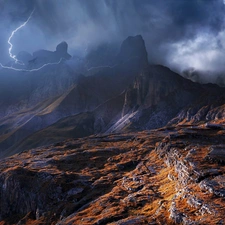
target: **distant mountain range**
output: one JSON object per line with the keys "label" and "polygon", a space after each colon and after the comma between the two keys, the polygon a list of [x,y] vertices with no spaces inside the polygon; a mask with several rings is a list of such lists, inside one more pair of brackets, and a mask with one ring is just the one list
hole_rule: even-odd
{"label": "distant mountain range", "polygon": [[[27,57],[31,63],[40,63],[53,62],[61,58],[65,59],[57,65],[52,65],[36,72],[27,73],[1,69],[0,75],[0,156],[4,157],[32,148],[57,142],[70,138],[87,136],[92,134],[121,132],[122,131],[138,131],[158,128],[175,124],[184,124],[202,125],[206,123],[215,124],[223,122],[225,115],[225,89],[214,84],[198,84],[184,78],[178,74],[161,65],[152,65],[148,63],[148,58],[143,37],[139,36],[129,37],[122,43],[119,53],[109,57],[109,63],[100,64],[103,57],[99,51],[94,51],[86,60],[79,62],[82,69],[76,71],[70,66],[76,59],[71,57],[67,52],[68,45],[64,42],[58,45],[55,52],[49,52],[44,50],[34,53],[32,57]],[[23,58],[25,59],[26,54],[22,54]]]}

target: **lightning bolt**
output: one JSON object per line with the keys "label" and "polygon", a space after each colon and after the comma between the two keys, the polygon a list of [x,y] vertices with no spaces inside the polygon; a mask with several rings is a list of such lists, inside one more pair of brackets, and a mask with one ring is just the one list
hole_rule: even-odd
{"label": "lightning bolt", "polygon": [[111,66],[106,66],[108,65],[104,66],[99,66],[95,67],[87,68],[87,71],[90,71],[94,69],[98,69],[109,68],[113,68],[117,66],[118,65],[120,64],[118,64]]}
{"label": "lightning bolt", "polygon": [[125,64],[135,58],[140,58],[137,56],[133,56],[131,57],[127,60],[122,63],[123,64],[118,63],[114,65],[110,66],[111,65],[99,66],[87,68],[87,64],[86,66],[86,69],[88,72],[95,69],[99,69],[110,68],[111,69],[117,67],[118,65],[122,65]]}
{"label": "lightning bolt", "polygon": [[32,69],[21,69],[15,68],[11,66],[12,67],[5,66],[0,63],[0,66],[5,69],[8,69],[20,72],[35,72],[40,70],[48,66],[52,65],[56,65],[60,64],[63,60],[63,58],[61,58],[58,62],[50,63],[45,64],[38,68]]}
{"label": "lightning bolt", "polygon": [[[12,53],[13,45],[11,41],[14,36],[21,28],[25,27],[32,17],[34,13],[35,9],[31,12],[31,13],[27,20],[22,24],[14,30],[12,32],[8,40],[8,42],[9,46],[10,46],[8,51],[9,53],[10,58],[12,58],[16,64],[18,64],[22,66],[25,66],[24,62],[21,61],[17,59],[16,55],[15,55]],[[1,63],[0,62],[0,66],[4,69],[12,70],[20,72],[35,72],[40,70],[48,66],[52,65],[56,65],[60,64],[63,60],[63,58],[61,58],[58,62],[50,63],[43,64],[43,65],[37,68],[31,69],[23,69],[15,68],[11,66],[5,66]]]}
{"label": "lightning bolt", "polygon": [[14,30],[12,32],[8,40],[8,44],[10,45],[9,50],[9,54],[10,58],[12,58],[15,62],[17,64],[24,65],[24,63],[20,61],[15,57],[17,56],[12,54],[13,44],[12,45],[11,40],[16,33],[18,31],[25,26],[26,26],[26,25],[30,20],[33,15],[33,14],[35,10],[33,10],[28,18],[24,23]]}

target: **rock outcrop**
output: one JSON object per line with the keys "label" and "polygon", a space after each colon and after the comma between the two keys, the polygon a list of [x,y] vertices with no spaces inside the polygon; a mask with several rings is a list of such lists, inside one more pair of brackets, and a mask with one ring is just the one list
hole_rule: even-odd
{"label": "rock outcrop", "polygon": [[55,53],[60,57],[68,60],[69,59],[71,58],[71,54],[70,56],[67,51],[68,51],[68,44],[64,41],[57,45]]}
{"label": "rock outcrop", "polygon": [[161,130],[99,136],[92,136],[80,139],[72,139],[49,146],[26,151],[0,161],[0,221],[4,224],[91,224],[109,224],[113,225],[132,224],[197,224],[201,225],[207,224],[211,225],[224,223],[225,167],[223,162],[211,159],[216,148],[222,149],[225,138],[225,133],[221,131],[210,130],[206,128],[195,128],[187,127],[169,127]]}
{"label": "rock outcrop", "polygon": [[40,50],[33,53],[33,57],[35,60],[35,64],[51,63],[55,63],[60,61],[62,59],[67,60],[71,58],[71,55],[67,53],[68,49],[68,44],[64,41],[57,45],[56,50],[57,51]]}
{"label": "rock outcrop", "polygon": [[138,35],[133,37],[131,36],[124,40],[121,46],[120,51],[117,58],[118,61],[123,63],[127,61],[127,60],[131,60],[135,62],[138,66],[139,63],[140,68],[144,68],[148,66],[148,55],[146,50],[145,43],[141,35]]}
{"label": "rock outcrop", "polygon": [[125,102],[122,114],[123,116],[136,112],[134,117],[130,119],[131,123],[126,128],[130,130],[134,129],[152,129],[161,127],[168,124],[189,123],[195,124],[204,123],[208,121],[212,123],[217,120],[220,121],[224,119],[224,102],[225,104],[224,88],[219,87],[216,85],[202,85],[183,78],[169,69],[159,65],[157,66],[150,66],[147,68],[136,77],[134,83],[125,91]]}

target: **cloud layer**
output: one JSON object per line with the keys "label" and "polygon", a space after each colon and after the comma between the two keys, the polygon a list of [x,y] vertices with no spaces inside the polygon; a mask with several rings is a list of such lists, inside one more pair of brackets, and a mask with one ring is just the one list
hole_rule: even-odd
{"label": "cloud layer", "polygon": [[180,72],[189,68],[195,68],[196,70],[207,71],[207,74],[222,73],[225,69],[225,23],[224,19],[225,11],[225,5],[223,0],[156,0],[100,0],[96,1],[80,0],[0,0],[0,46],[2,50],[1,61],[8,61],[7,50],[7,39],[13,29],[24,21],[29,15],[31,11],[35,8],[35,14],[25,29],[21,30],[13,39],[14,47],[13,51],[16,53],[22,50],[32,52],[41,48],[53,50],[57,44],[63,40],[68,42],[71,54],[83,54],[95,46],[105,42],[119,42],[126,38],[127,36],[141,34],[145,40],[149,56],[150,63],[164,64]]}

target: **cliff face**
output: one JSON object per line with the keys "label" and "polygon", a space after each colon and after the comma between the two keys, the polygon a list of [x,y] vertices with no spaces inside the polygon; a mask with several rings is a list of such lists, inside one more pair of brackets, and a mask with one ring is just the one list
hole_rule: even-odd
{"label": "cliff face", "polygon": [[146,70],[137,76],[133,84],[128,89],[125,94],[125,102],[122,115],[130,114],[136,112],[130,123],[125,129],[150,129],[162,127],[168,124],[187,123],[197,124],[206,122],[207,121],[212,122],[223,119],[223,110],[225,101],[224,88],[221,88],[216,85],[202,85],[183,78],[179,75],[173,72],[167,68],[162,66],[149,66]]}
{"label": "cliff face", "polygon": [[124,41],[121,46],[120,51],[117,57],[118,62],[125,62],[130,59],[135,59],[136,66],[137,65],[139,65],[140,69],[144,68],[148,66],[148,55],[146,50],[145,43],[141,35],[138,35],[133,37],[131,36],[129,37],[125,40]]}
{"label": "cliff face", "polygon": [[210,224],[224,223],[224,183],[225,175],[223,144],[225,140],[225,131],[217,131],[207,128],[192,128],[187,126],[174,128],[157,130],[150,132],[97,136],[81,139],[72,139],[46,147],[34,149],[19,154],[1,161],[0,168],[0,219],[3,224],[120,224]]}

